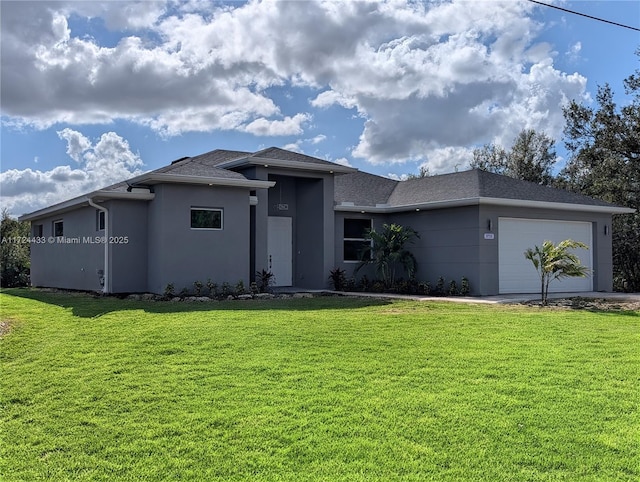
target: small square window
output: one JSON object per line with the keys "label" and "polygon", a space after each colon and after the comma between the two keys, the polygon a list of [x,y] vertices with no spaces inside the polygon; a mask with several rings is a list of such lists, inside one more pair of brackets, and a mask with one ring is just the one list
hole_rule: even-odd
{"label": "small square window", "polygon": [[105,212],[100,210],[96,210],[96,228],[98,231],[106,229],[105,228]]}
{"label": "small square window", "polygon": [[368,232],[372,226],[372,219],[366,219],[344,218],[344,233],[343,256],[343,260],[346,262],[353,262],[361,260],[362,253],[366,248],[371,246],[372,241],[366,238]]}
{"label": "small square window", "polygon": [[191,229],[200,229],[221,230],[223,227],[223,209],[207,208],[191,208]]}
{"label": "small square window", "polygon": [[53,235],[56,237],[60,237],[64,235],[63,222],[62,220],[58,220],[53,222]]}
{"label": "small square window", "polygon": [[41,224],[37,224],[33,226],[33,236],[36,237],[43,237],[43,225]]}

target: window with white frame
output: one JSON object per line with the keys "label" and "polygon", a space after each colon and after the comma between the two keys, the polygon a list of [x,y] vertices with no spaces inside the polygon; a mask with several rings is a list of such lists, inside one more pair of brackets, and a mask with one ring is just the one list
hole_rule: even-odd
{"label": "window with white frame", "polygon": [[60,237],[64,235],[64,227],[63,222],[62,220],[58,220],[53,222],[53,235],[56,237]]}
{"label": "window with white frame", "polygon": [[366,232],[372,228],[372,219],[352,218],[344,218],[344,243],[343,258],[345,262],[356,262],[361,260],[361,254],[363,249],[371,245],[371,241],[366,238]]}
{"label": "window with white frame", "polygon": [[215,230],[219,230],[223,229],[223,210],[219,208],[209,208],[191,207],[191,223],[190,225],[192,229]]}

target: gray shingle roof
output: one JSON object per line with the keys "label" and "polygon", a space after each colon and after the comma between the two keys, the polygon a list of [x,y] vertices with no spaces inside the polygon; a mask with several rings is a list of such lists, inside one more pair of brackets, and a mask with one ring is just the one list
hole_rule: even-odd
{"label": "gray shingle roof", "polygon": [[[360,206],[373,206],[386,203],[393,207],[422,204],[433,202],[475,198],[493,198],[577,204],[596,206],[613,206],[612,204],[586,196],[562,190],[475,169],[466,171],[397,182],[379,176],[369,175],[363,176],[361,172],[336,177],[335,181],[336,203],[352,202]],[[384,200],[384,195],[391,187],[392,183],[396,184]]]}
{"label": "gray shingle roof", "polygon": [[188,159],[212,166],[216,166],[225,162],[243,158],[253,154],[250,152],[218,149],[186,159]]}
{"label": "gray shingle roof", "polygon": [[198,156],[194,158],[188,158],[158,169],[151,172],[154,173],[159,173],[179,175],[224,178],[228,179],[232,178],[245,179],[243,175],[236,172],[217,167],[212,160],[202,156]]}
{"label": "gray shingle roof", "polygon": [[457,173],[432,176],[400,182],[390,197],[388,203],[394,206],[399,206],[440,201],[459,199],[479,197],[479,181],[474,171],[466,171]]}
{"label": "gray shingle roof", "polygon": [[[613,206],[612,204],[586,196],[574,193],[475,169],[465,171],[402,181],[398,181],[360,171],[334,176],[335,204],[352,203],[357,206],[366,206],[373,207],[384,204],[394,207],[408,206],[436,202],[475,198],[492,198],[563,203],[596,206]],[[231,179],[246,179],[242,174],[216,166],[226,162],[251,157],[317,164],[333,165],[333,163],[302,154],[273,147],[255,153],[226,150],[216,150],[196,156],[175,161],[171,164],[152,171],[158,173]],[[125,181],[108,187],[103,190],[124,191],[129,187]]]}
{"label": "gray shingle roof", "polygon": [[290,151],[275,147],[270,147],[252,154],[251,157],[265,158],[278,160],[327,165],[336,165],[334,163],[310,156],[291,151]]}
{"label": "gray shingle roof", "polygon": [[510,199],[552,202],[598,206],[613,206],[613,204],[587,196],[569,191],[541,185],[479,170],[467,171],[470,172],[475,172],[479,179],[480,189],[479,196]]}
{"label": "gray shingle roof", "polygon": [[390,196],[399,182],[394,180],[363,172],[358,171],[354,173],[337,176],[334,179],[334,199],[337,204],[344,202],[352,202],[356,205],[365,206],[373,206],[387,203]]}

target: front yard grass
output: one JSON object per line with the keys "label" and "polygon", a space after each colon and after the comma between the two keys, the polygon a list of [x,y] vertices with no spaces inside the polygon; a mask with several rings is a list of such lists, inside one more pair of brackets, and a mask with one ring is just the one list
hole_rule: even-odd
{"label": "front yard grass", "polygon": [[633,481],[640,479],[640,312],[605,313],[518,307],[378,300],[336,297],[201,304],[142,302],[27,290],[5,290],[0,296],[1,319],[9,321],[11,331],[0,339],[0,478],[4,481],[61,480],[324,481]]}

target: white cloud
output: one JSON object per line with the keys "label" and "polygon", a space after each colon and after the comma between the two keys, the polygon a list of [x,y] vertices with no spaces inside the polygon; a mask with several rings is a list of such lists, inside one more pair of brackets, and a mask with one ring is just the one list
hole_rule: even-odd
{"label": "white cloud", "polygon": [[287,116],[282,120],[270,120],[263,118],[256,119],[244,127],[245,131],[258,136],[276,136],[297,135],[303,132],[302,124],[310,120],[311,116],[305,113],[300,113],[291,117]]}
{"label": "white cloud", "polygon": [[578,61],[580,58],[581,53],[582,49],[582,43],[579,41],[570,46],[570,48],[565,52],[565,56],[569,59],[569,61],[574,63]]}
{"label": "white cloud", "polygon": [[332,90],[328,90],[321,93],[317,95],[314,99],[310,100],[310,104],[315,107],[321,108],[325,108],[335,104],[339,105],[345,108],[349,109],[353,108],[357,106],[357,102],[355,98],[350,98],[345,95]]}
{"label": "white cloud", "polygon": [[301,146],[302,140],[298,140],[298,141],[291,143],[285,144],[287,145],[282,146],[282,150],[283,149],[296,152],[303,154],[304,152]]}
{"label": "white cloud", "polygon": [[0,203],[15,215],[21,215],[121,181],[141,173],[143,163],[138,154],[132,152],[127,141],[114,132],[103,133],[95,145],[79,132],[67,128],[59,133],[60,138],[67,141],[67,154],[80,165],[76,169],[66,165],[56,167],[48,171],[34,170],[29,168],[21,170],[13,169],[0,173]]}
{"label": "white cloud", "polygon": [[349,161],[349,160],[343,157],[339,158],[332,162],[334,162],[340,165],[342,165],[348,167],[353,167]]}
{"label": "white cloud", "polygon": [[[444,148],[459,149],[497,139],[512,139],[522,128],[534,128],[558,136],[564,123],[560,107],[568,99],[584,96],[587,80],[578,74],[569,75],[555,68],[553,46],[535,40],[541,28],[530,15],[535,6],[529,2],[473,2],[458,0],[447,2],[415,2],[399,0],[384,2],[257,2],[223,5],[195,0],[186,3],[74,2],[44,5],[33,2],[3,2],[2,110],[8,124],[26,124],[44,128],[62,122],[74,125],[125,119],[145,125],[166,136],[217,130],[236,130],[260,136],[302,135],[310,112],[288,112],[286,116],[269,96],[268,87],[291,85],[319,90],[305,107],[319,108],[337,106],[354,110],[366,121],[353,155],[377,164],[429,159],[433,172],[454,161],[437,160]],[[94,38],[79,38],[66,21],[71,15],[103,17],[108,29],[124,29],[125,35],[114,45],[101,45]],[[77,156],[82,144],[71,150]]]}
{"label": "white cloud", "polygon": [[60,138],[67,141],[67,153],[71,158],[77,162],[81,162],[81,158],[84,152],[86,152],[91,146],[91,141],[79,132],[73,130],[69,128],[56,132]]}
{"label": "white cloud", "polygon": [[317,144],[322,142],[326,140],[327,138],[327,136],[322,134],[320,134],[308,140],[311,144]]}

